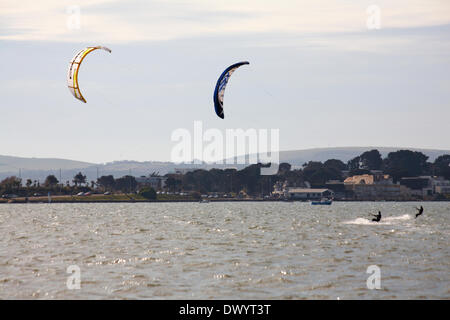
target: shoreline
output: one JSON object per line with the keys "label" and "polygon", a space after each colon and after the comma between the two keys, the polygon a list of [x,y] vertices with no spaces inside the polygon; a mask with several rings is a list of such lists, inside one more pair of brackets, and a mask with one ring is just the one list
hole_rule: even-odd
{"label": "shoreline", "polygon": [[[305,201],[299,200],[288,200],[266,199],[213,199],[203,202],[201,200],[185,199],[162,199],[156,200],[134,199],[99,199],[95,200],[89,199],[84,200],[54,199],[50,201],[42,199],[30,200],[26,201],[23,199],[11,199],[7,201],[0,201],[0,205],[3,204],[47,204],[70,203],[75,203],[79,204],[86,203],[92,204],[93,203],[197,203],[206,204],[216,202],[284,202],[282,203],[291,202],[310,203],[310,200]],[[440,200],[423,200],[419,199],[409,200],[352,200],[348,199],[346,200],[333,200],[333,202],[409,202],[450,202],[450,199]]]}

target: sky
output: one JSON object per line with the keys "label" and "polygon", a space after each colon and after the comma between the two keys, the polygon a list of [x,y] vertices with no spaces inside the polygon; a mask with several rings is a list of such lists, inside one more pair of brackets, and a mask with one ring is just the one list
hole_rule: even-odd
{"label": "sky", "polygon": [[[289,0],[188,0],[68,1],[54,0],[28,1],[0,0],[0,154],[27,157],[62,158],[99,163],[117,160],[170,161],[172,148],[177,144],[170,139],[175,129],[184,128],[193,132],[194,121],[202,121],[204,129],[279,129],[281,151],[324,147],[373,146],[450,149],[450,2],[446,0],[317,0],[313,1]],[[80,102],[71,95],[66,85],[68,63],[79,50],[92,45],[108,46],[113,53],[98,50],[87,57],[80,68],[79,83],[87,104]],[[218,118],[214,111],[212,95],[217,78],[228,65],[245,60],[251,62],[234,73],[227,87],[224,104],[225,120]],[[380,24],[369,23],[378,11]]]}

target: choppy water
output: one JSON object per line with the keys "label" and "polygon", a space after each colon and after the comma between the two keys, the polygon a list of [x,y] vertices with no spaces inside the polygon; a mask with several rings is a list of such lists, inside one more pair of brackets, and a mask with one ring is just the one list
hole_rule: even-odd
{"label": "choppy water", "polygon": [[[335,203],[331,206],[312,206],[307,203],[254,202],[250,203],[235,202],[227,203],[65,204],[48,204],[0,205],[0,298],[12,299],[266,299],[450,299],[450,203],[422,203],[425,209],[424,216],[414,219],[416,203]],[[381,290],[369,290],[365,282],[369,276],[366,272],[369,265],[377,265],[381,271]],[[69,265],[78,265],[81,273],[81,289],[69,290],[66,285]],[[379,224],[369,221],[368,212],[374,212],[382,210],[383,220]]]}

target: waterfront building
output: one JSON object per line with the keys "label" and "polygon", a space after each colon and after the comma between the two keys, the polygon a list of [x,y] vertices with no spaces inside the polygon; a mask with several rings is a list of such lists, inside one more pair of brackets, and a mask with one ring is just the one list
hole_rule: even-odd
{"label": "waterfront building", "polygon": [[346,178],[344,184],[347,191],[352,192],[354,200],[364,200],[368,201],[381,200],[408,200],[411,196],[410,190],[406,186],[399,184],[395,184],[391,176],[384,174],[366,174],[362,175],[358,175]]}

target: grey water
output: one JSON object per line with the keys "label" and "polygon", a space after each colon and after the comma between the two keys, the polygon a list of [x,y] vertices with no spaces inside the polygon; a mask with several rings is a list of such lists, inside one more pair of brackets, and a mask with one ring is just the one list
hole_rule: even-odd
{"label": "grey water", "polygon": [[[450,202],[336,202],[329,206],[313,206],[308,203],[294,202],[212,202],[208,203],[38,204],[0,204],[0,299],[318,299],[450,299]],[[379,270],[380,289],[368,289],[367,280],[372,274],[367,272],[370,266],[377,266]],[[383,212],[381,223],[372,222],[369,213]],[[423,204],[426,212],[415,220],[415,207]],[[79,290],[72,287],[74,275],[80,279]],[[67,273],[75,265],[79,272]]]}

